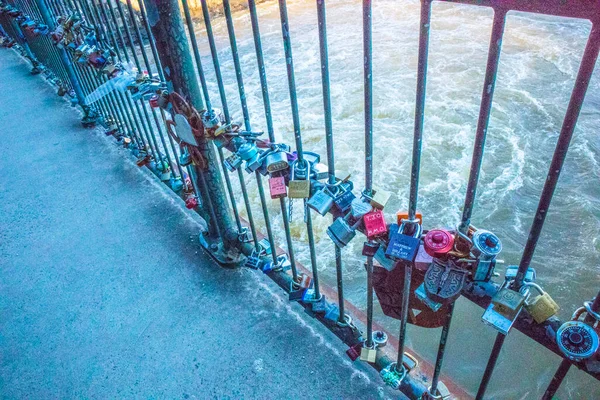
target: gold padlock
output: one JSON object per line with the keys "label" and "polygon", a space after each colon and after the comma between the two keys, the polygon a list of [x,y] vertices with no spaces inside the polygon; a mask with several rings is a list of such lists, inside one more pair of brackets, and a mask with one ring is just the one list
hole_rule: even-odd
{"label": "gold padlock", "polygon": [[310,195],[310,190],[309,169],[310,165],[308,161],[305,160],[304,174],[305,178],[303,179],[295,179],[296,167],[297,160],[292,164],[291,173],[291,178],[288,184],[288,197],[293,198],[308,198]]}
{"label": "gold padlock", "polygon": [[507,287],[502,287],[494,296],[491,301],[494,305],[494,310],[507,318],[514,321],[523,307],[525,301],[526,295],[520,292],[512,290]]}
{"label": "gold padlock", "polygon": [[378,189],[373,189],[369,200],[370,200],[371,205],[375,208],[381,210],[383,210],[390,198],[392,193]]}
{"label": "gold padlock", "polygon": [[550,295],[541,288],[541,286],[532,282],[525,282],[522,287],[522,290],[529,287],[537,290],[539,294],[531,299],[531,294],[526,298],[524,305],[525,308],[533,318],[536,323],[540,324],[557,313],[560,309],[557,303],[552,299]]}

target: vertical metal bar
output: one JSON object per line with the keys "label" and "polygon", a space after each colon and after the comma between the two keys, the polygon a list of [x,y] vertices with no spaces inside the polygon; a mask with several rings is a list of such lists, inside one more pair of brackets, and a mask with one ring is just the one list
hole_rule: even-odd
{"label": "vertical metal bar", "polygon": [[552,198],[565,160],[570,143],[593,72],[599,52],[600,44],[600,23],[594,23],[585,48],[581,63],[557,143],[541,195],[538,206],[523,253],[515,281],[515,288],[519,289],[530,264],[549,209]]}
{"label": "vertical metal bar", "polygon": [[[542,398],[542,400],[552,400],[556,392],[559,388],[567,374],[571,366],[571,361],[564,357],[558,368]],[[596,312],[600,312],[600,291],[599,291],[593,301],[590,307],[592,311]],[[594,317],[588,314],[585,319],[585,322],[592,323],[595,321]]]}
{"label": "vertical metal bar", "polygon": [[[223,5],[227,26],[236,77],[245,127],[248,132],[252,130],[247,104],[242,72],[239,57],[231,11],[229,0],[223,0]],[[260,201],[266,228],[268,241],[272,250],[271,254],[274,265],[278,264],[276,248],[273,234],[264,191],[261,174],[255,170],[255,175],[260,198]]]}
{"label": "vertical metal bar", "polygon": [[428,61],[428,56],[430,25],[431,11],[431,0],[422,0],[421,4],[420,27],[417,80],[417,91],[416,96],[415,119],[412,156],[411,181],[409,203],[409,220],[414,220],[416,217],[421,154],[425,106],[426,82]]}
{"label": "vertical metal bar", "polygon": [[460,231],[466,234],[469,227],[476,194],[477,186],[483,158],[485,144],[494,91],[498,68],[507,11],[503,9],[495,9],[491,35],[489,46],[487,63],[480,108],[470,172],[461,222],[459,226]]}
{"label": "vertical metal bar", "polygon": [[[230,123],[231,121],[220,66],[219,60],[211,24],[208,6],[206,0],[201,0],[201,6],[212,58],[213,64],[215,71],[221,102],[226,123]],[[248,196],[245,182],[242,170],[238,168],[237,172],[246,209],[250,228],[254,242],[254,246],[257,253],[260,249],[258,243],[258,239],[250,202]],[[233,203],[233,196],[231,193],[232,201]]]}
{"label": "vertical metal bar", "polygon": [[[75,73],[74,69],[66,52],[65,49],[60,49],[59,52],[73,89],[77,98],[78,102],[84,113],[87,116],[89,108],[85,105],[83,91]],[[52,15],[45,2],[45,0],[35,0],[46,25],[52,30],[55,28],[55,24]]]}
{"label": "vertical metal bar", "polygon": [[[287,9],[286,0],[279,0],[279,7],[283,41],[286,61],[286,66],[290,96],[291,107],[295,138],[296,150],[299,164],[305,166],[303,155],[302,140],[301,135],[299,114],[293,61],[292,48]],[[321,298],[318,274],[318,268],[316,256],[314,237],[312,226],[312,215],[306,204],[306,199],[304,199],[304,212],[306,220],[307,232],[313,278],[315,299]],[[310,168],[307,168],[307,179],[309,179],[310,173]]]}
{"label": "vertical metal bar", "polygon": [[[255,0],[248,0],[248,2],[256,54],[261,86],[268,135],[271,142],[275,142],[274,132],[270,102],[268,87],[261,40]],[[284,198],[279,198],[287,245],[293,279],[296,283],[299,279],[295,259],[295,255],[288,217],[286,199]]]}
{"label": "vertical metal bar", "polygon": [[[321,68],[323,99],[325,127],[326,148],[327,152],[328,172],[328,180],[329,184],[335,184],[336,180],[335,173],[335,158],[333,136],[333,130],[331,104],[330,81],[328,55],[326,9],[325,0],[316,0],[319,32],[319,41]],[[334,243],[337,283],[337,288],[339,312],[338,322],[342,324],[346,324],[345,313],[343,279],[343,266],[341,249]]]}
{"label": "vertical metal bar", "polygon": [[[373,120],[372,113],[373,109],[372,92],[372,7],[371,0],[363,0],[363,58],[364,92],[364,110],[365,148],[365,191],[369,196],[372,192],[372,179],[373,173],[372,169],[373,145]],[[367,330],[366,347],[373,347],[372,333],[373,331],[373,257],[367,257]]]}
{"label": "vertical metal bar", "polygon": [[489,358],[476,396],[476,400],[482,400],[485,393],[493,372],[502,347],[506,336],[500,333],[498,333]]}
{"label": "vertical metal bar", "polygon": [[455,302],[453,302],[449,305],[446,316],[446,321],[442,328],[436,361],[434,369],[434,372],[429,390],[430,393],[435,396],[439,395],[437,392],[437,388],[439,383],[439,379],[441,374],[441,370],[444,358],[446,346],[452,320],[453,313],[455,305]]}

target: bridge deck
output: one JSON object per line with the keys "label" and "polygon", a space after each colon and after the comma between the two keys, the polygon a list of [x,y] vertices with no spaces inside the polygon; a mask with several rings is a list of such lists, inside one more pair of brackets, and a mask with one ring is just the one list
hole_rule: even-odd
{"label": "bridge deck", "polygon": [[29,68],[12,51],[0,49],[0,134],[2,145],[0,168],[0,397],[5,398],[302,398],[382,398],[390,395],[372,369],[358,363],[350,365],[340,341],[300,311],[300,306],[288,304],[279,289],[267,279],[248,270],[222,270],[204,255],[196,239],[200,221],[182,207],[182,203],[160,187],[149,173],[136,167],[128,153],[100,132],[81,128],[78,114],[40,78],[28,76]]}

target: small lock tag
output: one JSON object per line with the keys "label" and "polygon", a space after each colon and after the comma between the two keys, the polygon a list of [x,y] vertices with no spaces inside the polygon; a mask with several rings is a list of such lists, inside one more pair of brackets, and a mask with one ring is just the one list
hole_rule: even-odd
{"label": "small lock tag", "polygon": [[288,184],[289,191],[288,196],[291,198],[308,198],[310,195],[310,181],[308,177],[308,171],[310,164],[305,160],[305,166],[303,170],[304,175],[304,179],[296,179],[297,169],[297,165],[295,161],[292,165],[292,169],[291,178]]}
{"label": "small lock tag", "polygon": [[178,137],[183,141],[189,144],[194,146],[198,146],[198,143],[194,135],[191,127],[187,119],[183,115],[179,114],[174,114],[173,120],[175,123],[175,130]]}
{"label": "small lock tag", "polygon": [[364,221],[366,235],[369,240],[371,240],[387,233],[387,226],[383,212],[380,210],[376,210],[371,212],[366,213],[363,217],[363,223]]}
{"label": "small lock tag", "polygon": [[374,348],[362,347],[360,357],[361,361],[365,361],[371,363],[375,363],[376,359],[377,352],[376,348]]}
{"label": "small lock tag", "polygon": [[512,290],[506,287],[502,287],[492,299],[490,304],[486,309],[482,317],[483,322],[491,326],[503,334],[507,335],[522,310],[525,298],[523,294]]}
{"label": "small lock tag", "polygon": [[279,177],[270,177],[268,181],[269,185],[270,193],[272,199],[287,197],[287,188],[285,184],[285,178],[281,176]]}
{"label": "small lock tag", "polygon": [[423,283],[415,290],[415,294],[418,299],[436,313],[442,306],[442,304],[434,301],[428,296],[426,291],[425,288],[425,284]]}
{"label": "small lock tag", "polygon": [[326,186],[323,188],[315,192],[310,198],[307,202],[307,206],[317,212],[323,216],[331,209],[334,200]]}
{"label": "small lock tag", "polygon": [[385,255],[389,258],[395,260],[402,260],[410,262],[413,262],[416,256],[420,243],[421,226],[417,224],[414,225],[414,231],[413,236],[409,236],[403,233],[404,224],[401,224],[397,231],[392,233]]}
{"label": "small lock tag", "polygon": [[362,253],[363,256],[372,257],[374,257],[380,247],[380,244],[376,242],[372,242],[368,241],[364,243]]}
{"label": "small lock tag", "polygon": [[524,291],[528,288],[534,288],[539,294],[531,299],[531,295],[526,298],[524,307],[533,318],[536,323],[541,324],[554,315],[556,315],[560,309],[557,303],[551,298],[549,294],[542,289],[538,284],[525,282],[520,290]]}

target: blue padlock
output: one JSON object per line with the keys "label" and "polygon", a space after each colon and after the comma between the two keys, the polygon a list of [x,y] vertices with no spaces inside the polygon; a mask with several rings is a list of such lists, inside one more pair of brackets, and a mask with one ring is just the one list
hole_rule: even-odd
{"label": "blue padlock", "polygon": [[413,262],[419,249],[421,232],[422,232],[420,224],[414,224],[415,230],[412,237],[403,233],[405,225],[403,222],[396,231],[390,230],[392,233],[390,240],[385,253],[385,256],[393,260],[401,260],[411,262]]}
{"label": "blue padlock", "polygon": [[170,178],[170,185],[173,191],[178,192],[180,192],[183,188],[183,181],[179,178]]}
{"label": "blue padlock", "polygon": [[328,306],[327,310],[325,312],[324,318],[330,321],[338,322],[340,314],[339,309],[339,307],[335,304],[330,303]]}
{"label": "blue padlock", "polygon": [[334,199],[333,207],[340,213],[345,213],[351,206],[352,202],[356,197],[352,192],[352,191],[345,188],[340,188],[341,192],[336,195]]}

